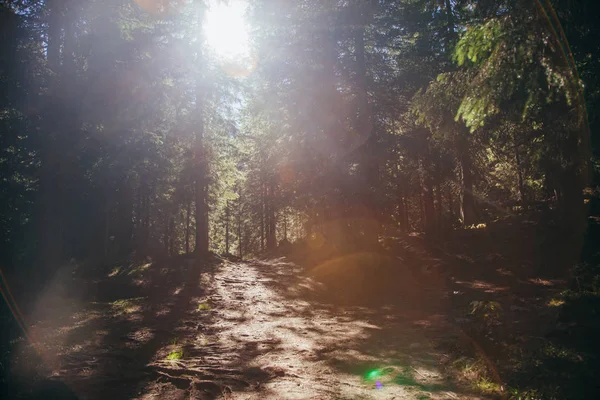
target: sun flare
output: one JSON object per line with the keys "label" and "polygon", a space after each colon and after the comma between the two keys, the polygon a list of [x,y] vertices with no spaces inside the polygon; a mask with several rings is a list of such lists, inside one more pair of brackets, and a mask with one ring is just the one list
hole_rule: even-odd
{"label": "sun flare", "polygon": [[220,1],[212,1],[206,15],[204,26],[204,30],[207,44],[219,57],[228,61],[238,60],[249,57],[249,43],[248,24],[245,16],[246,12],[247,2],[240,0],[231,0],[226,2]]}

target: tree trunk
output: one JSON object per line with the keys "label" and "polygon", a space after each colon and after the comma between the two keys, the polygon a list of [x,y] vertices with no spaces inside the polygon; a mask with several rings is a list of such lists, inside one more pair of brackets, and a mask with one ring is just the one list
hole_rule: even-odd
{"label": "tree trunk", "polygon": [[191,213],[191,203],[190,199],[186,197],[186,213],[185,234],[185,250],[186,254],[189,254],[190,250],[190,227],[191,217],[190,219]]}
{"label": "tree trunk", "polygon": [[403,204],[404,212],[403,221],[404,219],[405,232],[409,231],[410,229],[409,209],[408,206],[408,199],[406,195],[403,198]]}
{"label": "tree trunk", "polygon": [[[48,11],[47,38],[47,45],[46,54],[48,67],[54,74],[49,77],[49,88],[45,101],[44,117],[48,131],[43,133],[40,151],[41,166],[40,170],[39,219],[39,241],[38,262],[50,275],[61,261],[63,256],[63,234],[64,204],[63,200],[64,182],[61,165],[61,143],[62,131],[61,124],[63,111],[59,100],[61,71],[60,58],[62,43],[62,8],[60,2],[56,0],[48,0],[46,4]],[[46,274],[40,273],[40,280],[46,279]]]}
{"label": "tree trunk", "polygon": [[105,265],[110,262],[109,257],[109,252],[110,242],[109,238],[110,232],[110,216],[111,204],[108,195],[105,200],[104,220],[103,249],[104,247],[103,256],[103,260]]}
{"label": "tree trunk", "polygon": [[453,185],[451,184],[449,185],[448,186],[447,196],[448,208],[449,214],[452,221],[452,223],[454,223],[456,214],[455,213],[455,205],[453,193]]}
{"label": "tree trunk", "polygon": [[243,229],[242,225],[241,216],[238,221],[238,252],[239,258],[243,258],[243,242],[242,238],[243,234]]}
{"label": "tree trunk", "polygon": [[526,199],[525,195],[523,175],[521,167],[521,161],[518,143],[517,144],[517,139],[515,134],[513,134],[513,141],[515,152],[515,157],[516,167],[518,178],[518,186],[520,201],[523,207],[527,206],[526,205]]}
{"label": "tree trunk", "polygon": [[455,36],[455,26],[453,12],[451,2],[451,0],[445,0],[445,4],[446,12],[448,36],[450,40],[448,41],[451,41]]}
{"label": "tree trunk", "polygon": [[195,179],[195,199],[196,239],[195,252],[199,260],[209,252],[209,242],[208,235],[209,231],[208,220],[208,201],[207,203],[208,187],[207,181],[208,175],[208,165],[204,140],[204,109],[203,94],[199,86],[196,95],[196,118],[194,151]]}
{"label": "tree trunk", "polygon": [[419,215],[419,226],[421,230],[425,230],[425,209],[423,191],[419,189],[418,195]]}
{"label": "tree trunk", "polygon": [[376,155],[376,139],[374,135],[372,116],[368,102],[367,79],[365,51],[365,28],[371,16],[370,4],[365,5],[361,2],[357,7],[357,27],[354,32],[354,39],[356,63],[356,90],[358,109],[357,129],[361,143],[360,149],[362,157],[360,168],[360,185],[362,192],[359,198],[361,204],[359,208],[364,215],[358,216],[362,223],[362,229],[364,236],[364,245],[368,248],[377,247],[380,231],[380,227],[376,195],[373,188],[378,187],[378,163]]}
{"label": "tree trunk", "polygon": [[441,170],[439,152],[435,159],[435,173],[434,180],[436,204],[436,228],[439,232],[443,227],[443,212],[442,195],[442,191],[441,187],[442,185]]}
{"label": "tree trunk", "polygon": [[169,230],[170,224],[170,218],[167,212],[165,216],[165,218],[164,237],[163,242],[165,249],[165,254],[168,256],[170,254],[170,250],[169,246],[170,242],[170,234]]}
{"label": "tree trunk", "polygon": [[429,144],[425,142],[424,149],[424,156],[419,159],[421,180],[421,185],[423,197],[423,207],[425,232],[429,234],[434,233],[436,224],[433,191],[433,187],[430,170],[430,159]]}
{"label": "tree trunk", "polygon": [[175,231],[175,217],[176,216],[172,215],[169,219],[169,242],[168,240],[169,246],[169,256],[175,255],[176,254],[175,249],[175,236],[176,238]]}
{"label": "tree trunk", "polygon": [[229,201],[226,202],[225,217],[225,254],[229,254],[229,238],[230,218],[230,206]]}
{"label": "tree trunk", "polygon": [[266,239],[267,243],[267,249],[274,249],[276,246],[276,224],[275,207],[274,203],[275,199],[275,183],[274,178],[270,178],[268,183],[267,190],[267,235]]}
{"label": "tree trunk", "polygon": [[133,227],[133,221],[134,195],[131,181],[128,177],[121,182],[119,190],[119,196],[117,214],[116,220],[118,227],[115,233],[115,242],[119,257],[125,257],[130,254],[132,249]]}
{"label": "tree trunk", "polygon": [[46,5],[48,12],[47,46],[47,50],[46,54],[47,58],[48,66],[53,72],[58,73],[60,66],[60,51],[62,43],[62,25],[63,21],[62,14],[61,0],[46,0]]}
{"label": "tree trunk", "polygon": [[260,247],[261,251],[264,251],[265,247],[265,190],[265,185],[263,179],[263,175],[261,172],[261,183],[260,187],[261,187],[260,210]]}
{"label": "tree trunk", "polygon": [[143,219],[142,244],[143,254],[148,255],[150,232],[150,200],[151,190],[149,185],[146,185],[144,194],[143,203]]}
{"label": "tree trunk", "polygon": [[458,137],[458,153],[460,172],[461,190],[460,194],[461,198],[460,213],[463,225],[473,225],[476,221],[476,215],[474,195],[473,190],[474,186],[472,172],[472,164],[466,137]]}
{"label": "tree trunk", "polygon": [[406,218],[406,208],[403,183],[400,179],[402,178],[397,177],[397,190],[398,208],[398,212],[400,228],[401,232],[407,232],[408,228]]}

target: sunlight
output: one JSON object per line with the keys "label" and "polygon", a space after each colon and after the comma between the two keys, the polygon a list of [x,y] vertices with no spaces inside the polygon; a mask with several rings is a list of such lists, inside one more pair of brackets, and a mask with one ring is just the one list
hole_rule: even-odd
{"label": "sunlight", "polygon": [[245,17],[247,3],[242,0],[236,0],[224,1],[212,0],[206,16],[204,27],[207,45],[216,53],[218,57],[228,61],[233,61],[249,57],[249,43],[248,24]]}

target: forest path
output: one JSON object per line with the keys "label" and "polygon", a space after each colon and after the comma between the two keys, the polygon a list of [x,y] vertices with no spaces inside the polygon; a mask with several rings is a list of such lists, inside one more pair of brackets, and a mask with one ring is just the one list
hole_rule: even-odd
{"label": "forest path", "polygon": [[[304,274],[299,266],[280,258],[276,259],[232,262],[218,258],[200,268],[191,260],[180,259],[163,264],[157,263],[111,274],[112,278],[98,284],[99,289],[94,302],[42,299],[39,304],[46,310],[62,310],[61,316],[42,311],[48,317],[35,325],[33,334],[41,340],[36,351],[53,355],[53,375],[67,383],[84,399],[322,399],[469,399],[475,397],[459,392],[457,386],[443,376],[440,367],[445,356],[435,349],[430,339],[443,335],[443,317],[428,310],[417,302],[373,307],[336,304],[322,285]],[[430,292],[428,296],[443,295]]]}
{"label": "forest path", "polygon": [[456,392],[456,387],[442,377],[439,366],[442,355],[434,349],[424,332],[432,321],[423,318],[422,311],[412,307],[390,306],[379,308],[334,305],[324,297],[326,293],[316,281],[302,275],[299,267],[282,258],[278,259],[234,263],[225,261],[211,278],[205,298],[198,311],[202,322],[198,324],[198,334],[187,335],[183,358],[179,362],[180,371],[205,367],[210,363],[210,368],[243,371],[239,381],[246,381],[248,386],[221,387],[224,397],[234,399],[442,399],[469,398]]}

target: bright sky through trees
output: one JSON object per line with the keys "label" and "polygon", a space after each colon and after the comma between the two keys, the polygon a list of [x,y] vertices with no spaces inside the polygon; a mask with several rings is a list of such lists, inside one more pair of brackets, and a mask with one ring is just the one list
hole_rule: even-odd
{"label": "bright sky through trees", "polygon": [[249,57],[249,45],[248,24],[245,17],[247,6],[246,1],[234,0],[225,2],[213,0],[210,4],[206,17],[204,28],[206,37],[206,42],[218,57],[231,61]]}

